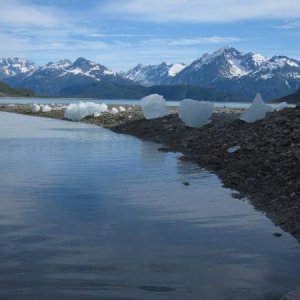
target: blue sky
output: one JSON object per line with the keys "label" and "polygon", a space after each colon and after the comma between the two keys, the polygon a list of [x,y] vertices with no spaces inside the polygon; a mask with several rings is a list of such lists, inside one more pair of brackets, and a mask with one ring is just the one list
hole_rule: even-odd
{"label": "blue sky", "polygon": [[300,0],[138,0],[0,0],[0,57],[15,56],[32,60],[38,64],[45,64],[50,61],[55,61],[66,58],[73,60],[80,56],[103,64],[115,71],[126,70],[134,66],[138,63],[149,64],[157,64],[163,61],[188,63],[199,57],[206,52],[211,52],[228,44],[242,51],[248,51],[257,52],[269,57],[273,55],[285,55],[300,59]]}

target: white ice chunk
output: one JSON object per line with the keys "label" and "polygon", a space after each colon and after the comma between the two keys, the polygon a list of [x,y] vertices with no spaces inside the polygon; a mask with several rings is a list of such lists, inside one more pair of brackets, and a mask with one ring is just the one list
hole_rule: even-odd
{"label": "white ice chunk", "polygon": [[14,105],[16,104],[10,104],[7,106],[12,107],[16,106]]}
{"label": "white ice chunk", "polygon": [[42,105],[41,108],[42,112],[51,112],[52,110],[51,106],[47,105]]}
{"label": "white ice chunk", "polygon": [[198,101],[190,99],[185,99],[180,102],[179,112],[179,116],[184,123],[188,126],[193,127],[200,127],[211,122],[209,119],[211,117],[213,110],[214,106],[211,102],[203,101]]}
{"label": "white ice chunk", "polygon": [[81,103],[70,104],[66,109],[64,115],[65,118],[68,119],[75,121],[78,121],[83,118],[90,115],[94,115],[96,113],[103,114],[101,113],[106,112],[108,111],[107,106],[106,104],[98,104],[91,102],[79,102]]}
{"label": "white ice chunk", "polygon": [[233,153],[241,149],[242,148],[238,145],[237,145],[230,147],[227,149],[228,153]]}
{"label": "white ice chunk", "polygon": [[62,107],[60,106],[56,106],[52,107],[52,110],[55,111],[61,111],[62,109]]}
{"label": "white ice chunk", "polygon": [[99,112],[95,112],[94,115],[94,117],[99,117],[101,114]]}
{"label": "white ice chunk", "polygon": [[280,103],[275,106],[275,110],[278,111],[282,110],[283,109],[288,107],[288,106],[287,102],[282,102]]}
{"label": "white ice chunk", "polygon": [[121,106],[119,106],[119,111],[122,112],[126,111],[125,107]]}
{"label": "white ice chunk", "polygon": [[131,114],[130,116],[129,114],[128,119],[132,119],[133,118]]}
{"label": "white ice chunk", "polygon": [[255,98],[251,105],[246,111],[241,114],[240,119],[248,123],[256,122],[258,120],[265,118],[266,113],[273,111],[273,110],[272,106],[265,104],[260,94],[258,93]]}
{"label": "white ice chunk", "polygon": [[115,114],[119,112],[119,111],[116,107],[112,107],[111,112],[113,114]]}
{"label": "white ice chunk", "polygon": [[156,94],[152,94],[141,99],[141,105],[144,116],[147,119],[152,119],[162,117],[169,114],[169,112],[166,106],[166,102],[163,96]]}
{"label": "white ice chunk", "polygon": [[40,105],[36,104],[33,104],[32,108],[32,112],[35,113],[39,112],[41,108]]}

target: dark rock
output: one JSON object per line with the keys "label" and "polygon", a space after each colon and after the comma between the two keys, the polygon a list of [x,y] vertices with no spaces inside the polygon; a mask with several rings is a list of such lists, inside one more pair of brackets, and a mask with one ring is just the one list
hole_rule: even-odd
{"label": "dark rock", "polygon": [[166,147],[162,147],[158,148],[158,151],[161,152],[172,152],[174,151],[170,148]]}

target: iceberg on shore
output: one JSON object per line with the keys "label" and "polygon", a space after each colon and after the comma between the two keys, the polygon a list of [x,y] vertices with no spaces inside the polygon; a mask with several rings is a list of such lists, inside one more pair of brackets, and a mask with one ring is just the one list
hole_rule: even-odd
{"label": "iceberg on shore", "polygon": [[51,112],[52,111],[52,107],[48,105],[42,105],[41,108],[42,112]]}
{"label": "iceberg on shore", "polygon": [[156,94],[152,94],[141,99],[141,105],[144,116],[147,119],[153,119],[157,118],[162,117],[169,114],[169,111],[166,106],[166,101],[163,96]]}
{"label": "iceberg on shore", "polygon": [[75,121],[78,121],[87,116],[91,115],[95,115],[95,114],[100,116],[103,113],[108,111],[108,108],[106,104],[98,104],[91,102],[81,102],[79,103],[67,105],[69,106],[66,109],[64,114],[64,118]]}
{"label": "iceberg on shore", "polygon": [[40,105],[36,104],[33,104],[32,107],[32,109],[31,109],[33,113],[35,113],[39,112],[41,108]]}
{"label": "iceberg on shore", "polygon": [[115,114],[119,112],[119,111],[116,107],[112,107],[111,112],[113,114]]}
{"label": "iceberg on shore", "polygon": [[191,99],[185,99],[180,102],[179,112],[179,116],[186,126],[199,128],[200,127],[211,122],[209,119],[211,117],[213,110],[214,106],[211,102],[203,101],[199,101]]}
{"label": "iceberg on shore", "polygon": [[287,102],[280,102],[282,103],[277,104],[275,108],[275,111],[279,111],[284,109],[288,107],[288,106]]}
{"label": "iceberg on shore", "polygon": [[241,114],[240,119],[248,123],[252,123],[262,119],[266,117],[266,113],[274,111],[271,105],[269,105],[265,104],[260,94],[258,93],[253,101],[251,105],[246,111]]}

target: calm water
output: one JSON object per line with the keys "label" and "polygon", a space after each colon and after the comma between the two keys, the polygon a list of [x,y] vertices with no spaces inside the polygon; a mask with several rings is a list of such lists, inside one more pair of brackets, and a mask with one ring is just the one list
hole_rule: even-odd
{"label": "calm water", "polygon": [[[18,97],[19,98],[4,97],[0,97],[0,104],[34,104],[32,103],[41,104],[64,104],[77,103],[81,101],[84,102],[90,101],[99,104],[104,103],[114,105],[123,105],[121,104],[136,105],[141,102],[138,100],[130,100],[126,99],[112,100],[89,99],[59,98],[27,98],[29,97],[24,98]],[[239,108],[244,109],[248,108],[251,104],[251,102],[212,102],[215,107],[224,108],[222,107],[233,108]],[[179,106],[180,101],[167,101],[167,106]],[[270,104],[275,108],[279,104]],[[290,104],[289,107],[294,107],[295,105]]]}
{"label": "calm water", "polygon": [[[81,99],[59,98],[21,98],[14,98],[0,97],[0,104],[7,104],[11,103],[16,104],[34,104],[32,103],[41,104],[39,103],[48,104],[65,104],[76,103],[82,101],[82,102],[91,101],[99,104],[103,103],[115,105],[120,105],[124,104],[133,105],[139,104],[141,102],[138,100],[130,100],[126,99],[112,100],[88,99]],[[224,107],[245,108],[249,107],[251,103],[239,102],[213,102],[216,107]],[[167,101],[167,106],[179,106],[179,101]]]}
{"label": "calm water", "polygon": [[[233,199],[230,190],[223,188],[217,177],[191,163],[178,160],[178,154],[157,152],[158,145],[144,142],[128,136],[115,134],[95,126],[5,113],[0,114],[0,299],[35,299],[39,300],[50,299],[128,299],[217,300],[278,299],[283,294],[300,284],[300,247],[294,239],[285,233],[278,239],[271,234],[281,231],[245,201]],[[183,186],[184,181],[190,182],[190,186]]]}

